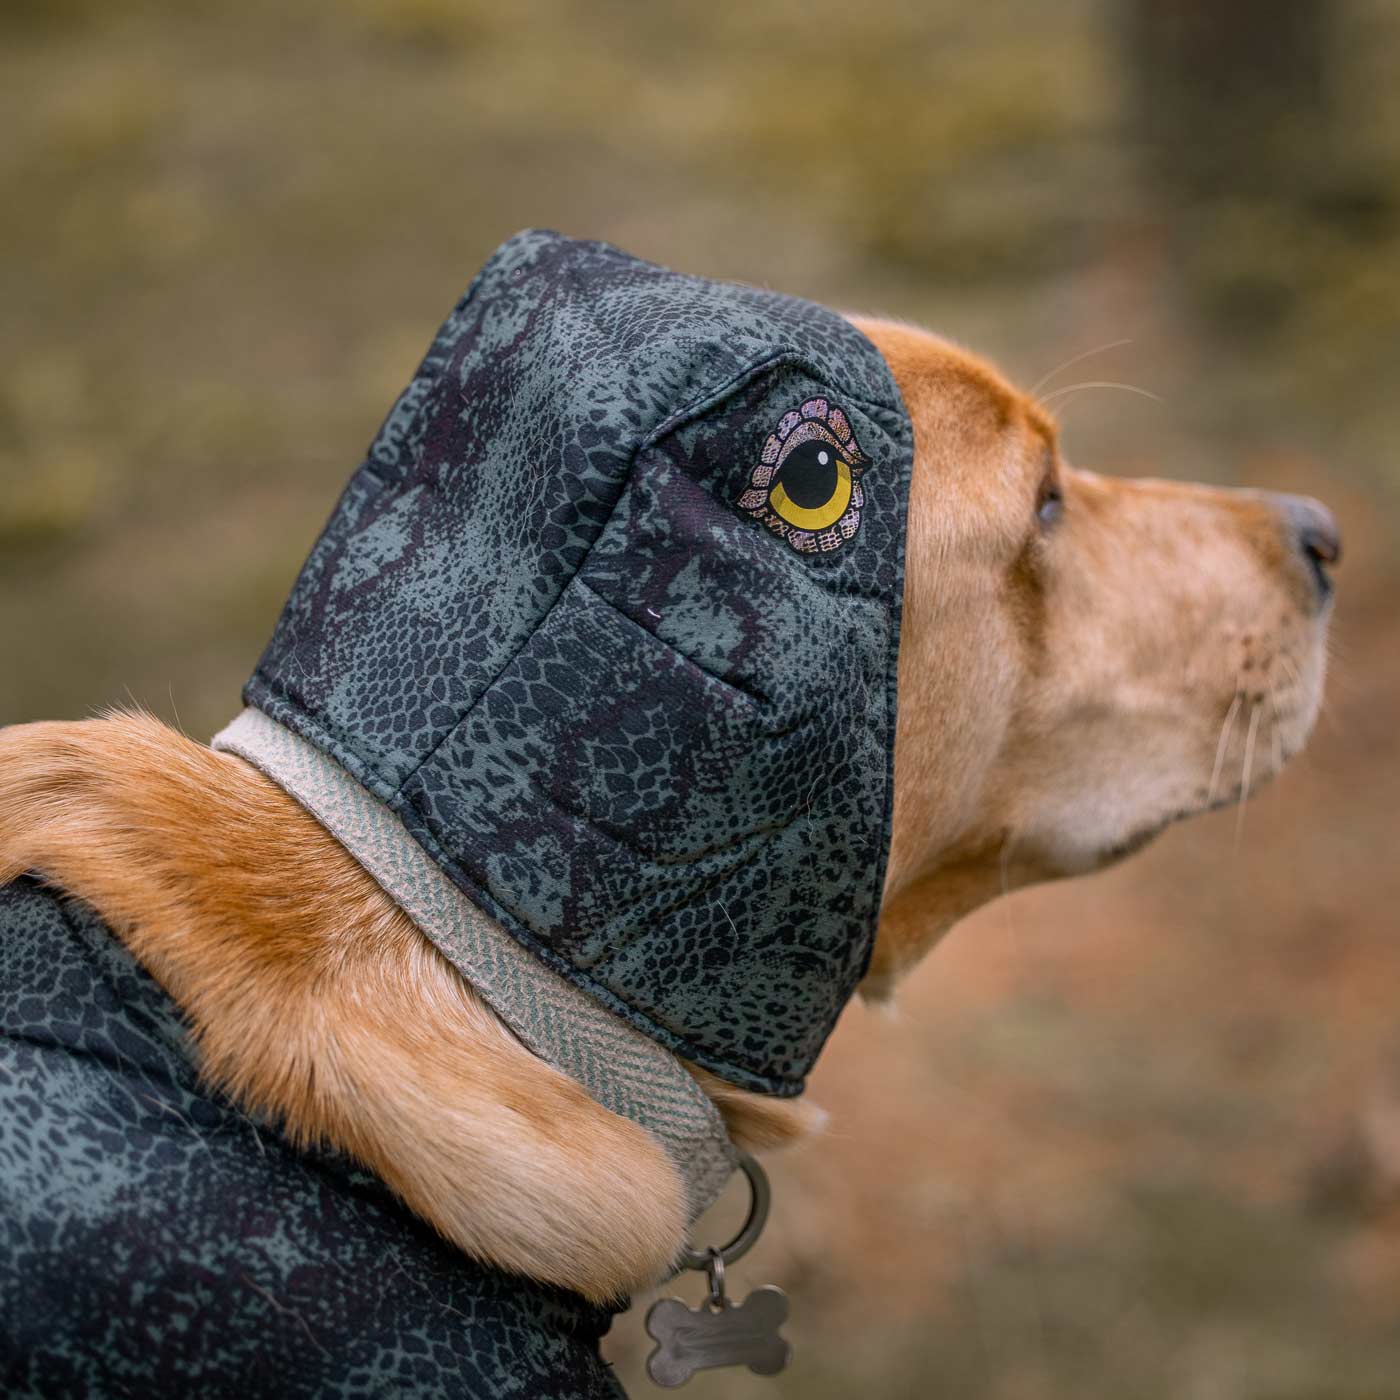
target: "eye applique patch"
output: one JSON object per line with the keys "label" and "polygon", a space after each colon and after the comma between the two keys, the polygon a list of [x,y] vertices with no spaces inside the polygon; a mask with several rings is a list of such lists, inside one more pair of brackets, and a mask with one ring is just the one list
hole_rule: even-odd
{"label": "eye applique patch", "polygon": [[738,506],[764,523],[801,553],[834,552],[858,532],[865,498],[859,480],[868,463],[842,410],[819,396],[784,414],[763,447],[760,462],[752,468],[749,486],[738,499]]}

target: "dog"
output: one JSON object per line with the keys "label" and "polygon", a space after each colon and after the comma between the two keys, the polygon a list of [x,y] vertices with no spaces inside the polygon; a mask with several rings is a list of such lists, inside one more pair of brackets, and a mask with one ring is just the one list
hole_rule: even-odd
{"label": "dog", "polygon": [[[373,1217],[353,1287],[312,1268],[281,1296],[237,1240],[249,1203],[213,1216],[217,1262],[173,1281],[135,1226],[114,1245],[113,1285],[93,1294],[105,1330],[52,1342],[46,1331],[102,1269],[55,1247],[55,1273],[33,1282],[31,1322],[8,1308],[7,1378],[11,1393],[108,1392],[157,1383],[276,1394],[351,1393],[391,1376],[398,1394],[474,1376],[473,1394],[615,1394],[595,1347],[611,1310],[674,1266],[694,1212],[681,1171],[656,1137],[536,1053],[332,831],[253,761],[191,741],[143,712],[118,712],[87,721],[23,724],[0,732],[0,922],[7,944],[38,920],[82,944],[87,972],[68,969],[80,1015],[98,982],[173,1008],[142,1090],[199,1149],[243,1132],[314,1180],[316,1259],[332,1258],[352,1227],[335,1212],[352,1197]],[[963,916],[1009,889],[1101,869],[1138,850],[1172,822],[1245,798],[1303,746],[1321,705],[1338,527],[1315,500],[1175,482],[1105,478],[1065,462],[1050,413],[979,357],[912,325],[848,316],[896,385],[912,430],[888,848],[860,994],[881,1001]],[[802,1097],[761,1092],[681,1055],[737,1147],[757,1153],[819,1131],[825,1115]],[[31,1271],[46,1246],[26,1223],[48,1134],[74,1127],[29,1106],[25,1133],[0,1135],[0,1174]],[[398,1341],[425,1307],[451,1312],[446,1360],[405,1359]],[[24,1028],[21,999],[45,974],[29,966],[6,974],[5,1044],[50,1044]],[[145,1314],[128,1276],[145,1279],[173,1324],[144,1342],[127,1318]],[[530,1328],[511,1321],[523,1295],[493,1291],[504,1278],[528,1290]],[[0,1061],[10,1114],[28,1080]],[[254,1340],[209,1362],[216,1340],[243,1328]],[[190,1119],[202,1094],[211,1128]],[[106,1166],[120,1191],[121,1149]]]}

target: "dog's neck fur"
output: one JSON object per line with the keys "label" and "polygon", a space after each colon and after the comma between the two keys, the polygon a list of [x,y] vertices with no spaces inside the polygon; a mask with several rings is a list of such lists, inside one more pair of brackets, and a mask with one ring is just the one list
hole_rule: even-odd
{"label": "dog's neck fur", "polygon": [[[206,1078],[250,1110],[276,1119],[294,1142],[332,1144],[371,1168],[447,1238],[487,1263],[576,1290],[595,1302],[621,1296],[664,1275],[683,1242],[687,1215],[681,1180],[654,1137],[602,1107],[578,1085],[524,1048],[395,904],[313,817],[244,760],[197,745],[146,714],[119,714],[91,722],[32,725],[0,732],[0,884],[28,869],[92,905],[185,1012]],[[756,1096],[695,1070],[740,1147],[778,1146],[812,1131],[822,1114],[811,1105]]]}

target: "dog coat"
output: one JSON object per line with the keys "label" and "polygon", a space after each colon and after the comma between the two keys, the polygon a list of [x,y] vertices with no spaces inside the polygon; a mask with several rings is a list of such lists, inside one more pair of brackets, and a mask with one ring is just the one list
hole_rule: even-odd
{"label": "dog coat", "polygon": [[[531,1047],[660,1139],[687,1185],[692,1219],[719,1190],[734,1159],[714,1108],[676,1055],[756,1091],[795,1094],[869,960],[888,847],[910,423],[885,363],[866,338],[834,313],[790,297],[673,274],[608,247],[530,231],[500,248],[453,311],[356,472],[306,565],[244,696],[249,708],[214,742],[255,762],[323,821]],[[440,1240],[370,1175],[331,1155],[301,1152],[199,1084],[176,1008],[95,917],[22,879],[0,891],[0,1188],[6,1204],[0,1270],[5,1394],[610,1396],[620,1393],[596,1346],[610,1315],[575,1296],[484,1268]]]}
{"label": "dog coat", "polygon": [[403,1207],[375,1177],[332,1155],[302,1152],[200,1084],[180,1016],[168,997],[94,914],[25,879],[0,887],[0,1393],[12,1399],[197,1396],[220,1400],[470,1396],[477,1400],[615,1400],[623,1393],[596,1349],[612,1315],[575,1295],[492,1270],[459,1253]]}
{"label": "dog coat", "polygon": [[[450,884],[558,978],[654,1043],[750,1090],[795,1095],[870,960],[890,837],[897,662],[913,429],[888,367],[868,338],[831,310],[774,292],[680,275],[603,245],[531,230],[501,246],[454,309],[354,475],[304,568],[243,698],[252,709],[354,779]],[[296,776],[268,759],[270,725],[245,722],[240,740],[215,740],[259,762],[296,793]],[[458,941],[423,927],[475,985],[481,971]],[[359,855],[367,811],[329,826]]]}

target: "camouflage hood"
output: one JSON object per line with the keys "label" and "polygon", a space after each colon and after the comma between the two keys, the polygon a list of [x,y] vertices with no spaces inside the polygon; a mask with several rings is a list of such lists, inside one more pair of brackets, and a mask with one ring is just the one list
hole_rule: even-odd
{"label": "camouflage hood", "polygon": [[532,230],[503,244],[453,311],[356,472],[307,561],[244,700],[329,757],[393,814],[451,884],[554,973],[661,1046],[749,1089],[795,1095],[869,961],[888,850],[905,519],[912,454],[912,427],[885,361],[861,333],[830,310],[788,296],[676,274],[608,247]]}

